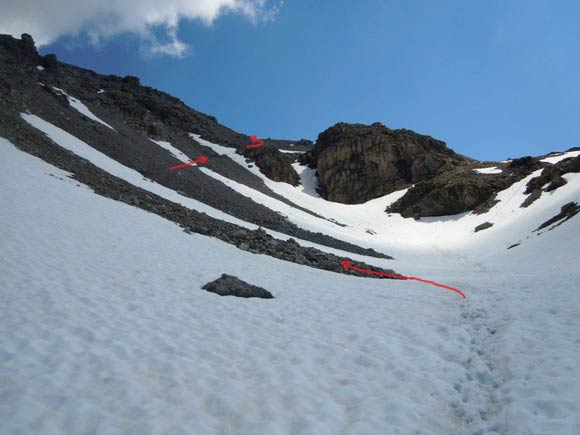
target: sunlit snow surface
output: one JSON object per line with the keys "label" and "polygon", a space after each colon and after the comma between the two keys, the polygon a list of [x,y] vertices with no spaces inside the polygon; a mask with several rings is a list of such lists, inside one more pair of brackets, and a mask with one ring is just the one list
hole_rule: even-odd
{"label": "sunlit snow surface", "polygon": [[[580,431],[580,291],[579,216],[538,237],[532,230],[559,211],[562,204],[580,200],[580,174],[566,174],[567,184],[522,210],[526,178],[498,195],[500,202],[487,214],[413,220],[384,214],[384,208],[405,192],[399,192],[359,205],[334,204],[317,197],[314,171],[297,166],[304,184],[296,187],[264,180],[274,191],[320,214],[348,225],[341,227],[320,219],[291,215],[301,226],[395,254],[397,261],[364,258],[367,262],[447,283],[468,293],[465,302],[450,292],[412,282],[356,278],[317,270],[242,251],[215,239],[184,233],[178,226],[149,213],[97,195],[62,171],[0,140],[0,419],[4,433],[338,434],[432,433],[569,434]],[[22,117],[60,144],[114,175],[186,206],[244,223],[161,186],[109,158],[65,132],[30,114]],[[217,296],[201,290],[202,285],[227,272],[273,292],[275,300],[248,300]],[[495,226],[474,234],[473,227],[488,220]]]}
{"label": "sunlit snow surface", "polygon": [[554,156],[545,158],[540,161],[550,163],[554,164],[559,162],[567,158],[576,157],[580,155],[580,151],[568,151],[570,152],[565,152]]}
{"label": "sunlit snow surface", "polygon": [[151,139],[150,140],[163,148],[168,151],[171,155],[179,160],[184,163],[187,162],[191,161],[191,159],[181,151],[178,149],[172,146],[170,142]]}
{"label": "sunlit snow surface", "polygon": [[475,169],[476,172],[484,174],[495,174],[502,173],[502,170],[496,167],[490,167],[488,168],[481,168]]}

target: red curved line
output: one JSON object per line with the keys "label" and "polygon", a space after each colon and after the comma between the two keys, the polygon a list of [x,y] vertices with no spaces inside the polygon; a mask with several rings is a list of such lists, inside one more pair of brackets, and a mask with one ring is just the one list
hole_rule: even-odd
{"label": "red curved line", "polygon": [[246,148],[247,149],[257,148],[263,146],[265,141],[261,140],[255,136],[251,136],[250,138],[251,140],[254,144],[247,145]]}
{"label": "red curved line", "polygon": [[417,277],[411,277],[409,276],[405,278],[409,280],[414,280],[420,282],[425,283],[452,291],[458,294],[463,298],[466,299],[466,295],[460,290],[456,288],[442,284],[429,280],[422,279]]}
{"label": "red curved line", "polygon": [[432,281],[416,277],[408,276],[397,274],[392,274],[384,272],[379,271],[375,271],[366,269],[352,265],[350,261],[345,260],[340,262],[345,270],[352,269],[364,273],[396,279],[403,280],[412,280],[420,282],[425,283],[452,291],[458,294],[463,298],[466,299],[466,295],[459,289]]}

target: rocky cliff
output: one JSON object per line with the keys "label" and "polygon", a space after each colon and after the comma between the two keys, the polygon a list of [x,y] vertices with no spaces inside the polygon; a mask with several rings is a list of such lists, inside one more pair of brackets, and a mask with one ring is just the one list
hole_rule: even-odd
{"label": "rocky cliff", "polygon": [[353,204],[361,203],[435,176],[469,160],[447,148],[445,143],[428,136],[418,134],[410,130],[393,130],[379,123],[368,125],[339,123],[321,133],[313,149],[302,158],[304,162],[317,169],[321,195],[331,201]]}
{"label": "rocky cliff", "polygon": [[[516,159],[508,163],[494,162],[482,163],[458,154],[448,148],[444,142],[406,129],[393,130],[380,123],[369,125],[339,123],[321,133],[313,149],[299,158],[303,163],[317,169],[320,195],[329,200],[349,204],[361,203],[406,188],[410,188],[401,198],[389,207],[388,212],[399,213],[405,217],[422,217],[451,215],[468,211],[483,212],[492,205],[496,194],[532,172],[544,166],[538,159],[527,157]],[[495,165],[498,169],[492,173],[478,172],[478,168]]]}

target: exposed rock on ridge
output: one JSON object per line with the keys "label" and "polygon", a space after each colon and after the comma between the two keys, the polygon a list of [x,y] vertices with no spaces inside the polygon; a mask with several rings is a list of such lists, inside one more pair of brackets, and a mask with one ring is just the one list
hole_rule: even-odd
{"label": "exposed rock on ridge", "polygon": [[283,182],[296,186],[300,183],[298,174],[291,165],[293,159],[286,156],[277,149],[266,145],[261,147],[245,150],[244,155],[245,156],[255,161],[256,165],[264,175],[274,181]]}
{"label": "exposed rock on ridge", "polygon": [[361,203],[387,194],[411,184],[430,178],[447,169],[467,160],[446,147],[445,143],[429,136],[421,135],[409,130],[392,130],[379,123],[368,125],[339,123],[320,134],[313,150],[300,159],[318,170],[321,196],[331,201],[352,204]]}
{"label": "exposed rock on ridge", "polygon": [[388,212],[399,213],[404,217],[422,217],[451,215],[469,211],[484,212],[493,205],[496,193],[545,165],[533,157],[525,157],[506,163],[492,163],[502,170],[498,173],[481,173],[473,171],[483,164],[460,155],[448,148],[444,142],[409,130],[392,130],[379,123],[368,125],[339,123],[320,134],[314,148],[300,158],[301,162],[318,169],[319,193],[328,200],[351,204],[361,203],[407,187],[409,191],[388,208]]}

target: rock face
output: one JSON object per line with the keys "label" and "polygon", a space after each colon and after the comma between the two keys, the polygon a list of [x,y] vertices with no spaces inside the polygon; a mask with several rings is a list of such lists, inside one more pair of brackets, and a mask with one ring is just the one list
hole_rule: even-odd
{"label": "rock face", "polygon": [[234,276],[222,274],[221,277],[211,282],[204,285],[202,289],[215,293],[221,296],[233,296],[245,298],[256,298],[271,299],[275,297],[268,291],[263,288],[249,284]]}
{"label": "rock face", "polygon": [[[388,212],[399,213],[404,217],[446,216],[471,211],[484,213],[493,205],[496,193],[545,165],[537,159],[528,156],[505,163],[489,163],[500,168],[499,172],[474,172],[483,164],[458,154],[448,148],[444,142],[409,130],[392,130],[379,123],[368,125],[339,123],[320,134],[314,148],[299,158],[301,162],[317,169],[319,184],[319,193],[328,200],[350,204],[360,203],[409,187],[407,192],[387,209]],[[555,179],[555,185],[563,181]]]}
{"label": "rock face", "polygon": [[409,130],[392,130],[379,123],[368,125],[339,123],[320,134],[314,148],[302,157],[301,161],[317,169],[321,195],[331,201],[352,204],[360,203],[390,193],[403,187],[432,177],[444,170],[467,160],[446,147],[445,143],[429,136],[421,135]]}
{"label": "rock face", "polygon": [[277,149],[266,145],[261,147],[245,150],[244,155],[253,160],[263,174],[274,181],[285,182],[295,186],[299,185],[299,176],[291,165],[292,159],[287,157]]}

